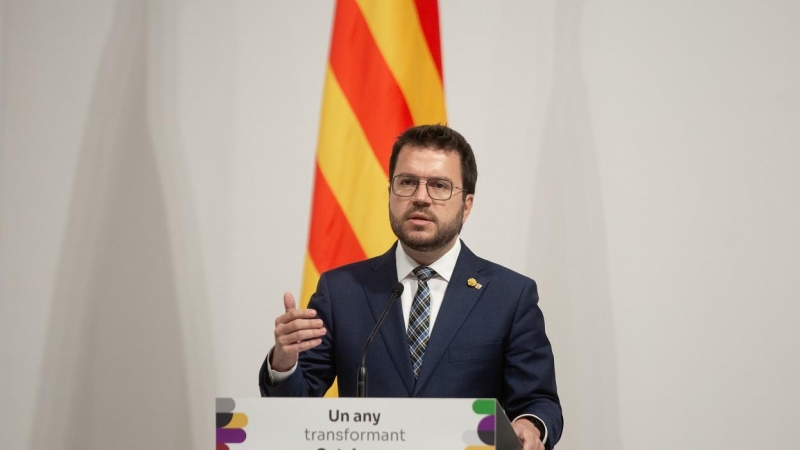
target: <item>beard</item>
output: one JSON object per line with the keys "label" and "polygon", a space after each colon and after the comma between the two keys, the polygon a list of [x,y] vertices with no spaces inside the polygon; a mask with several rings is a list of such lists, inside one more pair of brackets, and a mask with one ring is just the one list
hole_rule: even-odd
{"label": "beard", "polygon": [[[459,235],[463,225],[463,219],[465,207],[463,201],[460,208],[454,219],[444,223],[440,223],[439,219],[426,208],[415,208],[406,212],[402,217],[397,217],[389,210],[391,228],[399,240],[408,247],[416,251],[423,252],[428,252],[440,249],[452,241],[455,237]],[[422,213],[426,215],[436,227],[435,235],[428,237],[414,237],[407,231],[403,227],[406,222],[412,215],[418,213]]]}

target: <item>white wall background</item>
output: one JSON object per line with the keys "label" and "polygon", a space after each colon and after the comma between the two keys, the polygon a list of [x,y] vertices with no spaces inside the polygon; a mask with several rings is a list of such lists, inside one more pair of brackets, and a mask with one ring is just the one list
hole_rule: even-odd
{"label": "white wall background", "polygon": [[[800,3],[791,0],[597,1],[566,0],[497,2],[440,0],[445,82],[450,124],[465,134],[476,150],[480,172],[475,208],[462,237],[475,252],[537,279],[555,353],[567,428],[559,449],[663,449],[794,448],[800,411],[800,306],[800,26]],[[257,375],[285,289],[298,293],[309,211],[318,118],[333,8],[332,0],[269,1],[5,0],[0,6],[0,430],[3,448],[62,449],[139,448],[207,448],[212,437],[213,396],[258,396]]]}

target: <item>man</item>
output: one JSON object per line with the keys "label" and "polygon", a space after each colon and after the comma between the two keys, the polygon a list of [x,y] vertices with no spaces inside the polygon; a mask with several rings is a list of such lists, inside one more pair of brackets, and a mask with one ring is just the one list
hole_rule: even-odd
{"label": "man", "polygon": [[354,396],[361,351],[372,328],[389,301],[389,290],[397,280],[406,287],[388,316],[367,355],[370,397],[441,397],[498,398],[526,450],[552,448],[560,437],[564,422],[556,389],[553,355],[545,331],[535,281],[476,256],[459,240],[459,234],[473,207],[477,168],[471,147],[459,133],[443,125],[411,127],[396,140],[390,160],[389,210],[391,226],[399,241],[384,255],[323,273],[307,310],[298,309],[291,293],[284,294],[285,313],[275,320],[275,345],[269,353],[259,374],[262,396],[322,396],[338,375],[340,396]]}

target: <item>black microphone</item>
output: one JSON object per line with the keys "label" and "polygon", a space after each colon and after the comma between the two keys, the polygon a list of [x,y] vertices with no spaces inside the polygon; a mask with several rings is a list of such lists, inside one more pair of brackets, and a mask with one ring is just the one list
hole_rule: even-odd
{"label": "black microphone", "polygon": [[365,361],[367,350],[388,314],[396,298],[400,297],[404,289],[404,285],[400,282],[396,282],[392,287],[388,303],[366,341],[361,356],[361,363],[357,373],[357,397],[362,398],[367,397],[367,371],[365,365]]}

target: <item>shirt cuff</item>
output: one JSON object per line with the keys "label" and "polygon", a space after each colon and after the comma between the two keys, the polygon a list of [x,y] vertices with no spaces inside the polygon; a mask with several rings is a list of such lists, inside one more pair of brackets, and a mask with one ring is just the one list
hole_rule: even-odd
{"label": "shirt cuff", "polygon": [[538,416],[531,414],[522,414],[514,419],[513,422],[515,422],[520,419],[525,418],[533,418],[540,423],[541,423],[544,429],[544,434],[541,440],[542,444],[545,444],[548,436],[547,426],[546,425]]}
{"label": "shirt cuff", "polygon": [[272,369],[270,362],[273,350],[272,348],[267,356],[266,362],[270,381],[271,385],[279,384],[291,377],[291,376],[295,371],[297,367],[298,363],[296,362],[293,367],[286,372],[280,372]]}

